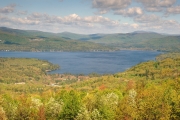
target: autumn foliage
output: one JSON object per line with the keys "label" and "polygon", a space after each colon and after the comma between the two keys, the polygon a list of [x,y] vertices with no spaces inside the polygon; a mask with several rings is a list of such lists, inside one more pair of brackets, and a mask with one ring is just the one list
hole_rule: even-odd
{"label": "autumn foliage", "polygon": [[[124,72],[111,75],[84,77],[82,75],[83,80],[78,80],[78,77],[71,75],[49,75],[44,72],[44,65],[38,61],[34,61],[39,63],[38,66],[31,66],[24,63],[23,67],[17,67],[20,63],[12,65],[8,64],[7,59],[0,59],[0,67],[6,73],[1,72],[0,81],[1,90],[0,99],[0,120],[8,120],[6,119],[15,120],[60,120],[58,119],[67,120],[180,120],[180,56],[176,54],[170,56],[170,57],[163,55],[155,61],[144,62],[137,65]],[[22,72],[13,74],[13,78],[4,66],[9,66],[13,68],[10,70],[23,69],[25,73]],[[32,67],[35,71],[34,76],[29,73],[27,68]],[[25,84],[14,84],[17,82],[25,82]],[[22,74],[26,79],[21,78],[18,74]]]}

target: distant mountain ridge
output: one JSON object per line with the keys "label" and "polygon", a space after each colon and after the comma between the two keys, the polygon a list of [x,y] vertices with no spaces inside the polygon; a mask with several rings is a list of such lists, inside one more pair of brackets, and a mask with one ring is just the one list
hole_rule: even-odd
{"label": "distant mountain ridge", "polygon": [[[13,29],[4,27],[0,27],[0,40],[6,37],[6,41],[2,42],[1,40],[0,45],[16,45],[16,48],[20,47],[22,44],[29,43],[29,39],[31,44],[35,44],[34,46],[36,46],[36,44],[41,44],[40,46],[34,49],[38,49],[39,48],[45,50],[49,50],[53,49],[58,50],[62,49],[63,50],[69,51],[73,50],[71,45],[78,46],[78,49],[75,50],[81,50],[83,47],[84,51],[87,47],[87,50],[111,50],[128,49],[149,50],[171,51],[180,51],[180,35],[171,35],[158,33],[154,32],[144,31],[136,31],[129,33],[124,33],[102,34],[79,34],[67,32],[57,33],[52,33],[33,30],[25,30]],[[60,42],[64,42],[61,45]],[[42,47],[42,43],[44,46]]]}
{"label": "distant mountain ridge", "polygon": [[62,37],[62,34],[55,33],[51,33],[33,30],[25,30],[13,29],[4,27],[0,27],[0,50],[3,51],[107,51],[111,50],[111,48],[106,46],[101,45],[93,42],[76,40],[68,38]]}

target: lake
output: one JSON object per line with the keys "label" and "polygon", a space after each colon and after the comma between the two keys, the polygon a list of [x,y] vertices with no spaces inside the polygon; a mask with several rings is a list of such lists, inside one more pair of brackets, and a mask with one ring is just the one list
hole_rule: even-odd
{"label": "lake", "polygon": [[53,73],[62,73],[81,74],[88,74],[93,73],[104,74],[115,73],[124,71],[133,66],[139,63],[144,62],[150,60],[154,60],[157,55],[161,54],[161,52],[153,51],[141,51],[121,50],[123,51],[107,52],[0,52],[0,57],[6,57],[27,58],[36,58],[49,61],[50,62],[54,64],[58,64],[60,65],[60,69],[52,72]]}

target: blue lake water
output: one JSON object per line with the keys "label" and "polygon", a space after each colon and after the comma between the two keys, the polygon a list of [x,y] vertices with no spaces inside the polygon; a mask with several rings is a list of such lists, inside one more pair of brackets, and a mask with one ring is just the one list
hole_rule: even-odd
{"label": "blue lake water", "polygon": [[124,71],[133,66],[139,63],[150,60],[154,60],[157,55],[161,54],[161,52],[151,51],[139,51],[121,50],[123,51],[109,52],[0,52],[0,57],[7,57],[28,58],[36,58],[49,61],[49,62],[60,65],[60,69],[52,72],[55,73],[62,73],[81,74],[86,74],[95,73],[102,74],[115,73]]}

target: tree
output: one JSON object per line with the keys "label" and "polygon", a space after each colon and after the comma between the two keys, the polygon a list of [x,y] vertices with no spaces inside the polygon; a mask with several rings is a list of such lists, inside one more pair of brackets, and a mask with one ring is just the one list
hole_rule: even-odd
{"label": "tree", "polygon": [[59,115],[61,112],[63,108],[63,101],[61,100],[59,101],[55,100],[52,96],[47,103],[45,105],[45,112],[47,119],[55,120],[58,119]]}
{"label": "tree", "polygon": [[79,94],[73,90],[69,91],[71,92],[66,92],[63,97],[62,100],[63,98],[64,103],[62,112],[60,114],[59,119],[70,120],[74,120],[78,114],[81,107],[81,100]]}
{"label": "tree", "polygon": [[18,105],[16,100],[11,96],[6,94],[6,95],[3,96],[3,100],[1,104],[2,104],[3,109],[1,110],[5,111],[6,115],[7,118],[10,119],[15,119],[16,115],[17,105]]}
{"label": "tree", "polygon": [[0,120],[7,120],[7,118],[4,110],[3,107],[0,106]]}
{"label": "tree", "polygon": [[91,115],[88,111],[85,106],[82,106],[79,111],[79,112],[76,117],[75,120],[91,120],[91,116],[89,115]]}

